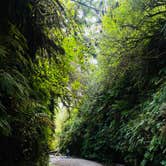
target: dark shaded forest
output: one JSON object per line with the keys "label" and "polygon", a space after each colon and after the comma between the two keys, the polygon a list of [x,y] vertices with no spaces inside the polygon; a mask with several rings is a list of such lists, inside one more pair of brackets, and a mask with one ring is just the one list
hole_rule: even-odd
{"label": "dark shaded forest", "polygon": [[6,0],[0,6],[0,165],[9,166],[23,165],[27,163],[32,166],[48,166],[49,151],[55,151],[63,154],[98,161],[105,164],[120,163],[130,166],[166,166],[166,0],[160,0],[88,0],[10,0]]}

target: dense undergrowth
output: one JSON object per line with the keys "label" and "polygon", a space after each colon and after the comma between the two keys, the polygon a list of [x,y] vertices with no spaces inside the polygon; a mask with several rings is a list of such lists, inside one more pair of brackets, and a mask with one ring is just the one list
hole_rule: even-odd
{"label": "dense undergrowth", "polygon": [[[48,152],[56,146],[59,151],[75,156],[96,160],[106,163],[118,162],[133,166],[166,166],[166,42],[166,0],[129,0],[95,1],[43,0],[6,0],[0,7],[0,165],[6,165],[15,165],[21,160],[35,166],[47,165]],[[91,26],[96,20],[96,25]]]}
{"label": "dense undergrowth", "polygon": [[98,55],[98,64],[94,72],[90,76],[89,86],[81,103],[77,109],[71,113],[71,117],[67,120],[64,119],[60,128],[57,132],[59,141],[57,147],[64,153],[68,148],[71,155],[92,159],[105,162],[116,162],[134,166],[153,166],[166,165],[166,84],[165,80],[166,76],[166,7],[165,9],[166,2],[163,0],[156,1],[150,0],[130,0],[126,1],[121,1],[113,3],[107,13],[102,19],[102,33],[99,37],[99,43],[100,51]]}
{"label": "dense undergrowth", "polygon": [[[70,43],[70,49],[79,47],[83,48],[84,46],[78,41],[79,37],[75,38],[72,36],[77,27],[75,23],[70,18],[69,14],[63,4],[63,2],[51,0],[46,1],[16,0],[5,0],[0,6],[0,165],[15,165],[21,161],[27,161],[28,164],[30,160],[33,164],[28,165],[47,165],[48,153],[51,149],[54,131],[55,127],[54,122],[54,117],[55,109],[59,100],[68,104],[70,100],[74,100],[74,94],[70,98],[72,89],[67,87],[74,84],[72,77],[76,70],[71,63],[81,66],[82,55],[76,51],[71,55],[69,52],[65,53],[70,40],[73,40]],[[67,22],[76,28],[72,31],[70,25],[66,24]],[[37,160],[36,164],[32,162]]]}

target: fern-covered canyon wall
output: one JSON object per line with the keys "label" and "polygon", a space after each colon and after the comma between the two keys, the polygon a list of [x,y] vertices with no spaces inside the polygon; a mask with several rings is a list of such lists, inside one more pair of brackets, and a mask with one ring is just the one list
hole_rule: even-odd
{"label": "fern-covered canyon wall", "polygon": [[83,44],[77,42],[79,37],[76,39],[72,38],[74,31],[70,28],[75,26],[75,30],[77,29],[77,25],[72,20],[67,12],[67,10],[63,4],[63,2],[51,0],[46,1],[17,0],[6,0],[0,6],[0,165],[7,161],[14,165],[13,162],[20,161],[37,161],[43,155],[43,160],[41,160],[35,165],[45,165],[47,164],[46,160],[48,152],[52,149],[52,141],[54,138],[54,131],[55,127],[54,120],[55,109],[58,105],[59,100],[63,101],[67,104],[76,97],[70,95],[72,90],[67,87],[74,82],[73,81],[71,74],[75,72],[76,70],[70,62],[81,65],[82,53],[77,56],[78,52],[71,55],[66,53],[66,46],[69,42],[69,39],[74,40],[70,47],[84,47]]}
{"label": "fern-covered canyon wall", "polygon": [[62,154],[99,161],[106,164],[121,163],[130,166],[166,166],[166,42],[166,0],[88,0],[6,0],[0,6],[0,165],[15,166],[22,160],[26,165],[44,166],[48,165],[48,155],[50,151],[57,151]]}

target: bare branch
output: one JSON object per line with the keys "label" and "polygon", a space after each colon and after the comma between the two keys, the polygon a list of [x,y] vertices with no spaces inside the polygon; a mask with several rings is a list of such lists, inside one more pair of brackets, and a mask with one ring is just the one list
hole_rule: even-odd
{"label": "bare branch", "polygon": [[82,2],[74,0],[70,0],[77,3],[81,5],[89,8],[93,10],[97,13],[101,12],[102,11],[98,9],[93,6],[90,6]]}

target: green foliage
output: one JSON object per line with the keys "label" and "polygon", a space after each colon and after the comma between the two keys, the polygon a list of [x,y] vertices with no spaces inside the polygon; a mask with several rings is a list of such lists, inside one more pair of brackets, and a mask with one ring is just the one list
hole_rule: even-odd
{"label": "green foliage", "polygon": [[[83,65],[83,56],[80,50],[85,49],[84,45],[78,42],[78,37],[76,40],[73,36],[74,30],[71,30],[70,24],[75,25],[73,20],[68,15],[67,9],[62,2],[53,0],[45,1],[27,1],[17,0],[11,1],[9,0],[2,4],[0,15],[1,22],[0,31],[0,148],[0,161],[7,160],[29,160],[34,161],[38,158],[42,160],[41,157],[45,154],[44,159],[45,158],[52,145],[55,127],[54,120],[55,109],[58,108],[58,102],[61,101],[70,105],[71,100],[77,100],[76,96],[73,91],[81,88],[80,78],[77,80],[73,80],[71,73],[75,76],[78,70],[73,67],[72,62],[76,66]],[[38,165],[43,165],[47,163],[38,161]],[[72,47],[68,50],[68,44]],[[73,51],[77,48],[77,52]]]}
{"label": "green foliage", "polygon": [[130,0],[128,1],[120,1],[112,5],[102,19],[102,33],[100,37],[100,51],[98,55],[98,64],[97,71],[92,72],[86,93],[79,107],[78,113],[72,115],[70,119],[63,122],[63,126],[59,135],[59,148],[63,153],[68,147],[72,155],[76,155],[90,159],[95,159],[100,161],[109,162],[114,161],[136,166],[139,165],[145,166],[150,165],[165,165],[165,103],[166,99],[165,78],[166,78],[165,71],[166,62],[165,53],[166,50],[165,26],[166,21],[165,16],[165,1],[136,1]]}
{"label": "green foliage", "polygon": [[[45,1],[9,0],[0,5],[0,18],[1,22],[0,31],[0,150],[0,161],[7,160],[20,160],[34,161],[38,159],[36,166],[45,164],[41,158],[45,159],[47,153],[55,144],[60,151],[65,153],[68,148],[71,155],[80,156],[85,158],[98,160],[106,163],[117,162],[135,166],[166,165],[166,97],[166,19],[166,0],[141,0],[85,1],[51,0]],[[97,57],[98,63],[94,65],[92,56]],[[81,33],[81,28],[85,31],[85,35]],[[54,135],[55,125],[57,134]],[[92,22],[95,26],[89,26]],[[87,18],[81,20],[83,16]]]}

